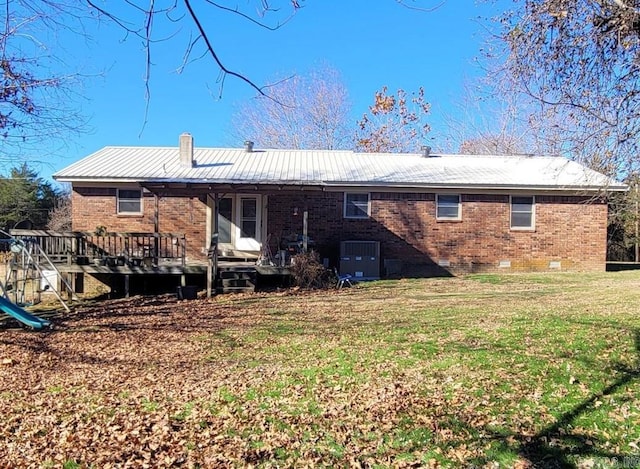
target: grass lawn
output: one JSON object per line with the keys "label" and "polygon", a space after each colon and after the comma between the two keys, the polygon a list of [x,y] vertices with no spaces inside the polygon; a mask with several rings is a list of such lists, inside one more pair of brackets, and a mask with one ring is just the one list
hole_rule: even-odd
{"label": "grass lawn", "polygon": [[630,467],[640,466],[640,271],[594,274],[478,275],[464,278],[379,281],[327,292],[286,292],[219,296],[210,300],[177,301],[172,297],[139,297],[81,307],[54,320],[54,331],[40,333],[11,328],[0,329],[0,467],[66,468],[95,467]]}

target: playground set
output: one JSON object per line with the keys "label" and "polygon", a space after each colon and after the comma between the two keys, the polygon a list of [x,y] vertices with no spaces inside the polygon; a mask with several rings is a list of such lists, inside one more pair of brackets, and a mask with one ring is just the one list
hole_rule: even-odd
{"label": "playground set", "polygon": [[76,299],[72,288],[48,257],[42,250],[36,240],[26,239],[17,239],[0,229],[0,244],[8,251],[5,279],[0,279],[0,312],[5,314],[34,330],[41,330],[51,326],[50,321],[39,317],[24,309],[42,301],[42,293],[46,292],[54,295],[66,311],[71,310],[61,295],[58,286],[65,289],[71,299]]}

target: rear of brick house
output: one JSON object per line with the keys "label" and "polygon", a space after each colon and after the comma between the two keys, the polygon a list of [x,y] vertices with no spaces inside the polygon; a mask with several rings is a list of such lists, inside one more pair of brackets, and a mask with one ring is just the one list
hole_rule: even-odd
{"label": "rear of brick house", "polygon": [[186,236],[186,262],[204,262],[214,237],[220,254],[256,256],[268,246],[271,253],[280,252],[290,241],[301,239],[306,225],[310,246],[332,266],[340,266],[340,246],[343,241],[374,241],[379,243],[381,275],[417,276],[450,273],[564,270],[597,271],[606,269],[607,207],[603,193],[624,190],[625,186],[565,158],[518,156],[476,156],[413,154],[360,154],[344,151],[262,150],[250,148],[228,149],[194,148],[191,135],[182,134],[179,148],[108,147],[55,174],[56,179],[72,183],[72,230],[91,231],[104,226],[108,231],[182,233]]}

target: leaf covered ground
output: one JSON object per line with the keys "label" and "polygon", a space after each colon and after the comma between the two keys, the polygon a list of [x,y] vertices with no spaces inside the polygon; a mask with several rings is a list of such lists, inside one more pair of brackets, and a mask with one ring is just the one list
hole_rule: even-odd
{"label": "leaf covered ground", "polygon": [[334,291],[291,291],[222,296],[181,302],[170,296],[132,298],[85,305],[53,318],[54,328],[48,332],[32,332],[9,326],[0,329],[0,467],[483,467],[640,467],[640,316],[640,271],[603,274],[481,275],[464,278],[380,281]]}

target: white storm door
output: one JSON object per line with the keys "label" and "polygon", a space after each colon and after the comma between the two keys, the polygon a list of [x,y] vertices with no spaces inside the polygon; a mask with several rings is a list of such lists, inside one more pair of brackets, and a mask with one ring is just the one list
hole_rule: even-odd
{"label": "white storm door", "polygon": [[262,203],[260,195],[240,195],[237,197],[236,212],[236,228],[235,247],[238,250],[251,251],[261,251],[261,213]]}

